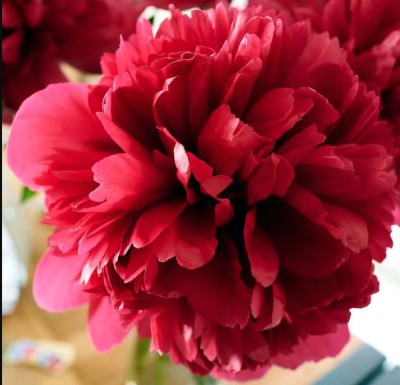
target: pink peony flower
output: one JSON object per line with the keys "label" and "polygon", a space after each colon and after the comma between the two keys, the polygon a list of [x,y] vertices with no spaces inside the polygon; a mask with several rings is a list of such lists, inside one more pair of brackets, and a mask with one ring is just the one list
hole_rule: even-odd
{"label": "pink peony flower", "polygon": [[51,83],[62,82],[66,80],[60,69],[60,62],[64,61],[84,71],[99,72],[99,58],[104,51],[114,51],[118,45],[118,39],[121,34],[126,37],[133,32],[139,11],[138,7],[130,0],[28,0],[2,0],[2,97],[8,107],[16,110],[27,97]]}
{"label": "pink peony flower", "polygon": [[338,354],[348,339],[347,325],[351,308],[366,306],[378,288],[372,261],[382,261],[391,242],[390,227],[393,223],[394,187],[396,180],[392,156],[393,136],[386,122],[378,120],[380,100],[356,78],[338,44],[326,34],[312,33],[307,23],[288,24],[253,7],[242,11],[219,4],[215,9],[192,12],[190,17],[173,8],[171,18],[164,21],[155,36],[147,20],[138,21],[136,34],[122,42],[115,55],[105,54],[102,63],[104,76],[98,85],[62,84],[47,87],[24,102],[14,119],[8,146],[8,163],[25,185],[46,192],[46,222],[56,226],[48,251],[37,268],[33,291],[38,305],[50,311],[62,311],[89,303],[89,329],[94,346],[101,352],[120,342],[136,324],[142,336],[150,336],[153,350],[169,354],[174,362],[184,363],[195,373],[242,379],[260,376],[273,364],[293,369],[304,362]]}

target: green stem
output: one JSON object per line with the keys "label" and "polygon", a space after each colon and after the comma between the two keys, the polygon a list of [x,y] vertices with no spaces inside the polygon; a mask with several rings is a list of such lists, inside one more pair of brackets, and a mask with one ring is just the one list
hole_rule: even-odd
{"label": "green stem", "polygon": [[154,385],[164,385],[165,374],[166,366],[170,363],[169,359],[167,355],[162,355],[156,358],[155,366],[154,371],[155,369],[155,374]]}
{"label": "green stem", "polygon": [[135,349],[131,358],[129,372],[129,379],[135,380],[135,382],[142,378],[146,370],[147,362],[146,364],[146,359],[149,353],[150,339],[138,339],[136,342]]}
{"label": "green stem", "polygon": [[211,376],[203,377],[197,375],[193,376],[193,377],[195,381],[196,385],[214,385],[216,384],[216,380],[212,377]]}

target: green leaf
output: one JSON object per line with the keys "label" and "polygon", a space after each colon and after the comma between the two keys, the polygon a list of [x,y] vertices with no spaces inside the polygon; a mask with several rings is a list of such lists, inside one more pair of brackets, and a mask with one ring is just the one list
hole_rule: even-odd
{"label": "green leaf", "polygon": [[204,377],[197,375],[193,376],[193,377],[195,381],[196,385],[214,385],[217,383],[215,379],[213,377],[209,376]]}
{"label": "green leaf", "polygon": [[24,185],[21,193],[20,202],[23,203],[35,196],[37,193],[29,189],[29,188],[25,186]]}

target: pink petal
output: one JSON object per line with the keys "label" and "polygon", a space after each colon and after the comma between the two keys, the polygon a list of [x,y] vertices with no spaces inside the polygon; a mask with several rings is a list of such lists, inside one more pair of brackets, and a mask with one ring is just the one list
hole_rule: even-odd
{"label": "pink petal", "polygon": [[221,370],[217,368],[214,368],[211,373],[212,376],[219,379],[230,381],[235,381],[244,382],[258,379],[264,376],[267,371],[269,370],[269,366],[264,366],[260,368],[253,371],[251,370],[242,370],[237,373],[227,372]]}
{"label": "pink petal", "polygon": [[[115,151],[115,147],[95,115],[92,114],[88,106],[88,89],[86,85],[69,83],[52,85],[28,98],[19,109],[13,122],[7,148],[8,163],[11,168],[24,184],[35,190],[39,189],[42,184],[39,179],[46,178],[45,183],[49,184],[54,182],[54,177],[49,172],[51,165],[55,164],[57,169],[71,169],[71,165],[78,164],[80,169],[90,168],[92,164],[92,159],[100,159],[108,149]],[[38,132],[31,133],[36,127]],[[53,159],[50,164],[48,158]],[[81,128],[84,121],[84,129]],[[27,136],[31,140],[26,140]]]}
{"label": "pink petal", "polygon": [[50,249],[44,256],[38,265],[36,269],[33,285],[33,293],[35,300],[40,307],[48,311],[55,312],[60,312],[75,308],[89,302],[90,295],[83,291],[84,286],[79,283],[85,259],[84,257],[79,255],[71,256],[55,256]]}
{"label": "pink petal", "polygon": [[105,352],[109,350],[114,346],[122,342],[129,332],[129,328],[123,326],[123,322],[117,310],[112,305],[109,297],[105,296],[103,297],[93,298],[90,302],[89,306],[88,325],[89,333],[93,344],[97,352]]}

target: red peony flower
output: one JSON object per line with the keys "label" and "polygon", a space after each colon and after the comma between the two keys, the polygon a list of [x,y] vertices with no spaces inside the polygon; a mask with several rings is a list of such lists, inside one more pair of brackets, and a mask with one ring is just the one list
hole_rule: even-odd
{"label": "red peony flower", "polygon": [[400,120],[400,2],[396,0],[384,0],[377,2],[369,0],[250,0],[250,4],[262,4],[266,9],[273,8],[280,10],[290,20],[297,20],[310,19],[316,31],[328,31],[331,37],[337,37],[348,54],[348,59],[352,68],[362,81],[366,82],[369,88],[382,94],[384,113],[392,117],[396,115]]}
{"label": "red peony flower", "polygon": [[138,7],[130,0],[73,0],[69,1],[59,0],[2,0],[2,97],[8,107],[16,110],[27,97],[51,83],[62,82],[66,80],[60,69],[60,61],[64,61],[84,71],[99,72],[99,59],[104,51],[114,51],[118,45],[118,39],[121,34],[126,37],[133,32],[139,11]]}
{"label": "red peony flower", "polygon": [[[250,0],[249,3],[254,5],[261,4],[264,9],[276,9],[289,22],[308,19],[311,21],[314,30],[319,32],[328,31],[331,37],[337,37],[348,56],[348,61],[355,72],[367,85],[369,89],[377,92],[381,97],[381,117],[390,121],[396,138],[393,154],[396,158],[396,165],[397,175],[400,175],[400,0],[392,0],[373,1],[369,0]],[[397,205],[400,210],[400,181],[397,185],[398,194]]]}
{"label": "red peony flower", "polygon": [[378,288],[372,261],[382,261],[391,242],[390,230],[393,220],[395,174],[390,150],[394,138],[386,123],[379,120],[379,99],[354,76],[337,41],[324,34],[312,33],[307,23],[288,24],[255,8],[239,11],[219,4],[215,10],[193,11],[190,17],[173,8],[171,19],[165,20],[155,36],[147,20],[138,22],[135,34],[121,44],[115,55],[105,54],[102,64],[104,76],[98,85],[64,84],[49,86],[24,102],[14,120],[8,146],[8,164],[27,186],[46,192],[46,222],[56,226],[48,251],[37,268],[33,291],[39,306],[51,311],[63,311],[89,302],[89,329],[94,346],[101,352],[120,342],[134,325],[138,325],[142,336],[151,336],[153,350],[170,354],[173,361],[183,363],[196,373],[243,379],[261,375],[272,364],[293,368],[308,360],[317,360],[337,354],[348,340],[347,324],[351,308],[366,306]]}

